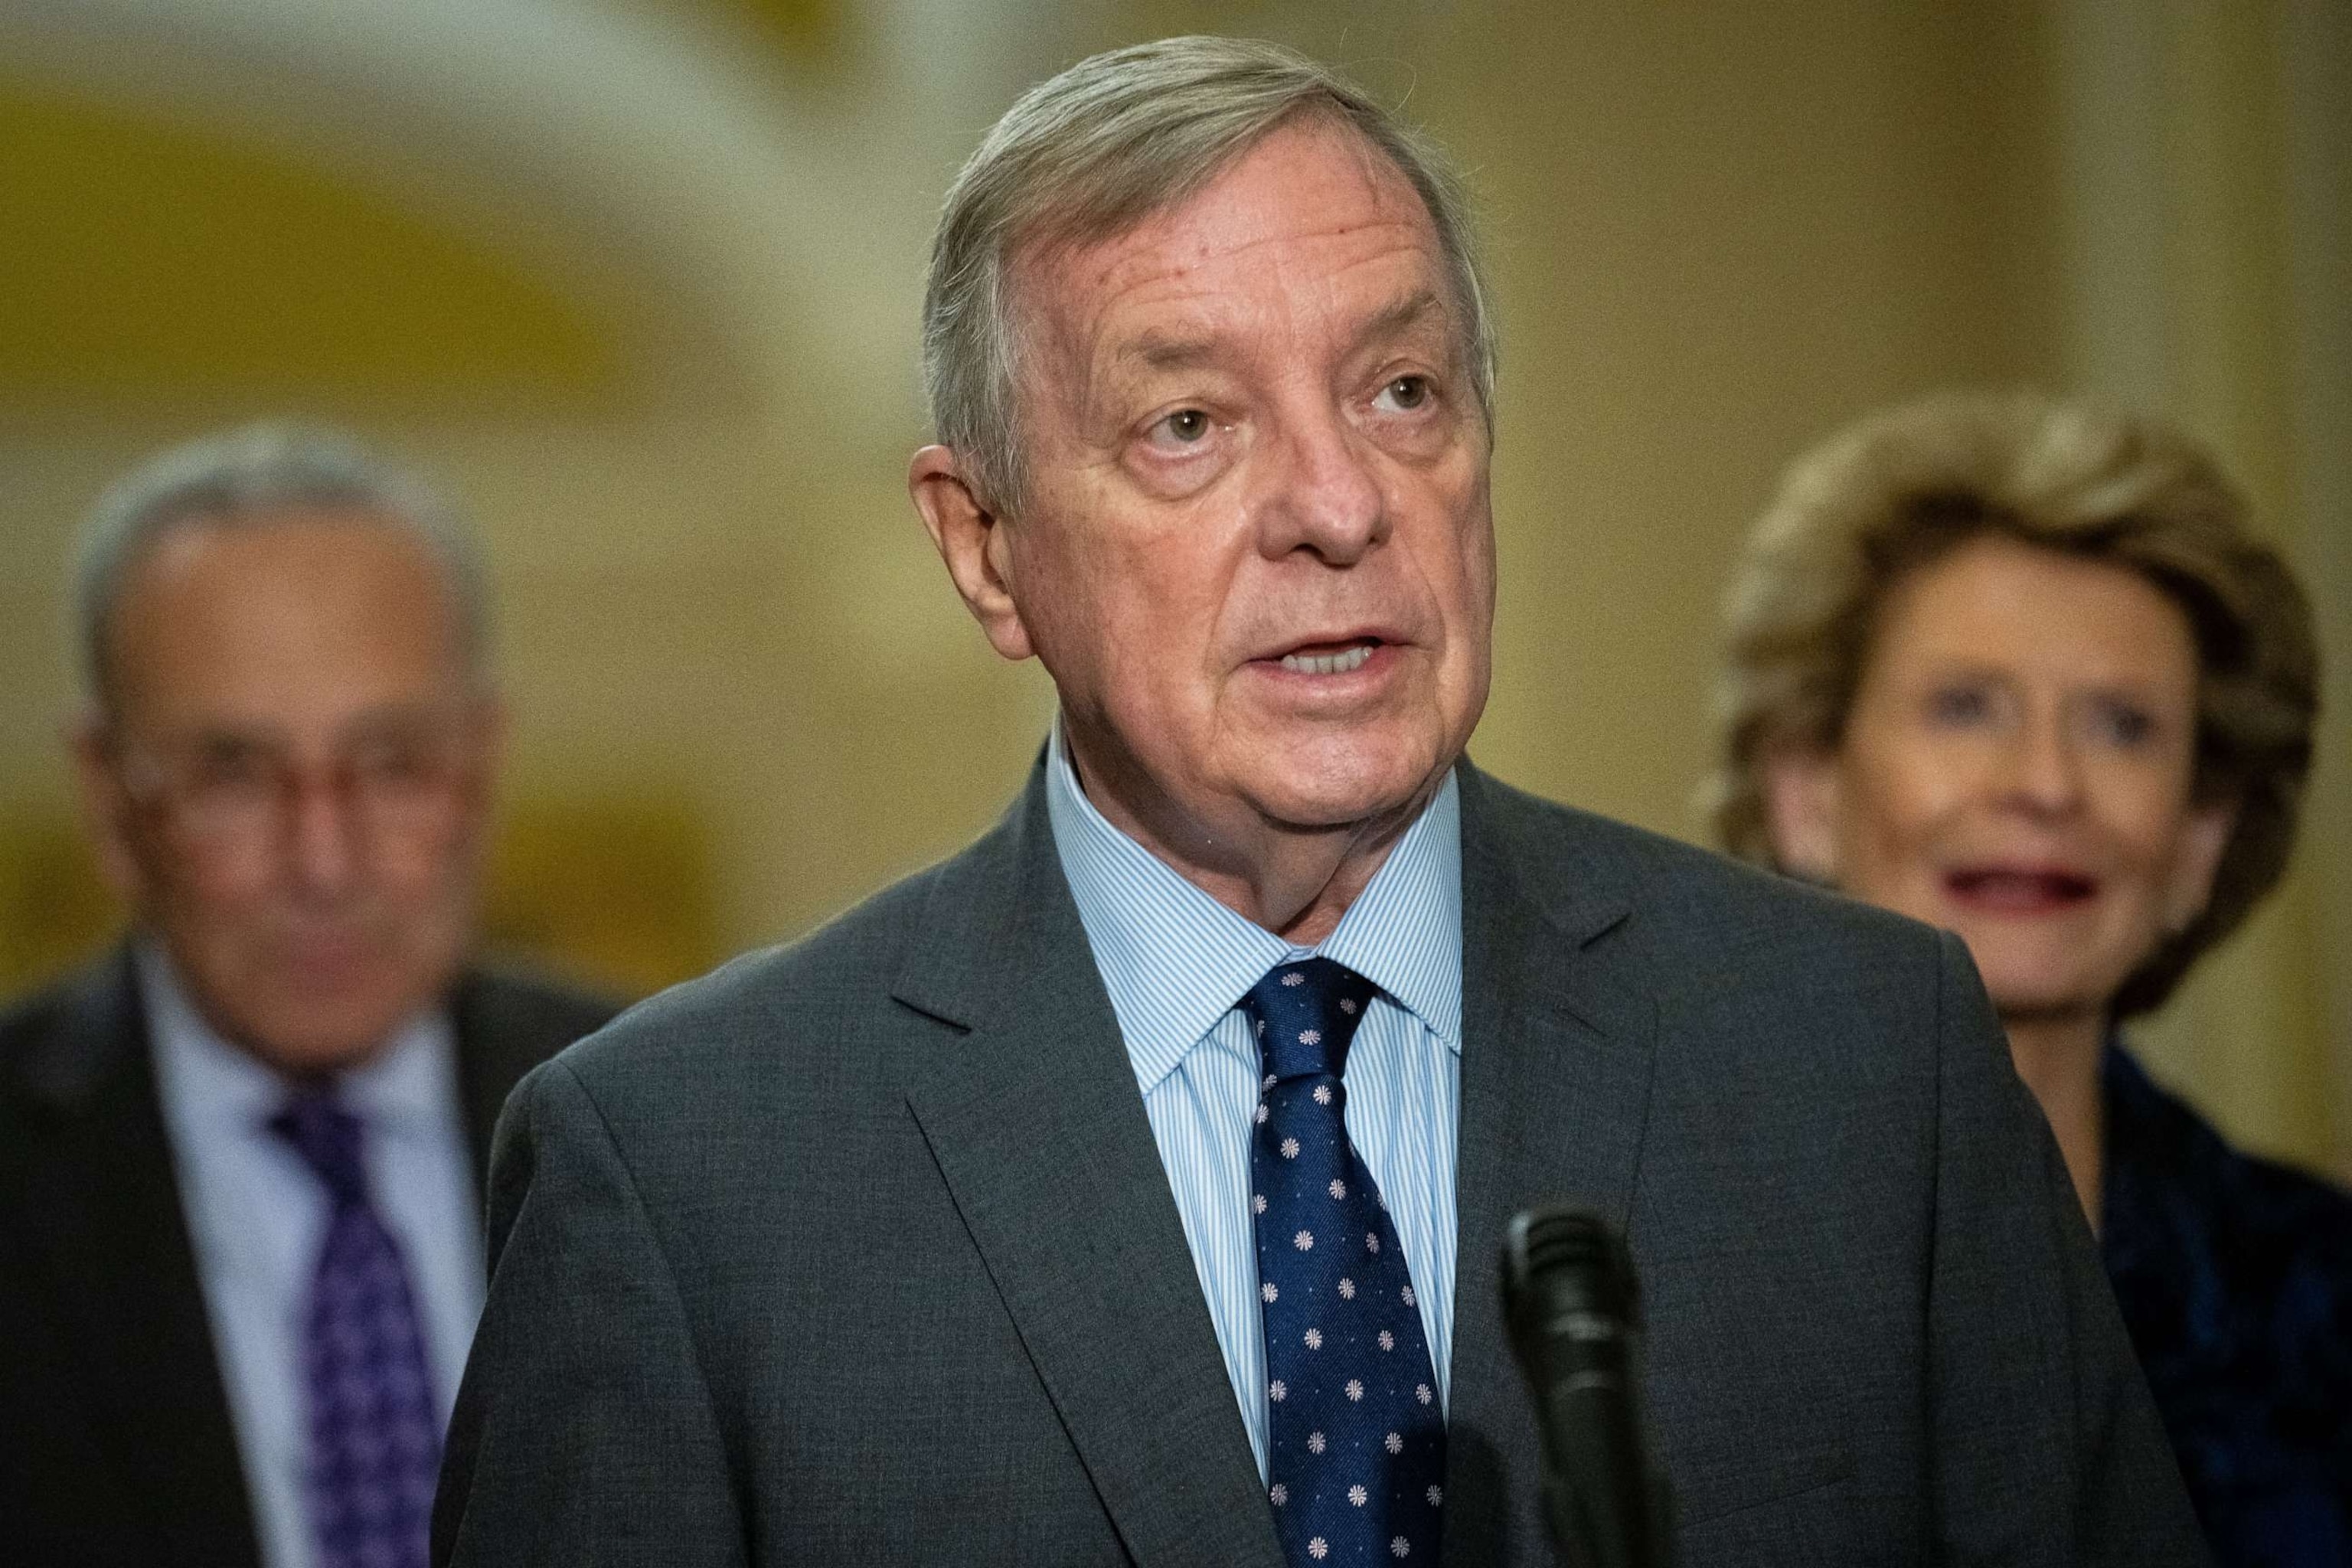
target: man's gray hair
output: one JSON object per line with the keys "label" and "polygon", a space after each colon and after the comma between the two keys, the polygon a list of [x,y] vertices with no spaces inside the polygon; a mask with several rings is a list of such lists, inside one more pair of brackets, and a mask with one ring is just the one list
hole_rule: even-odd
{"label": "man's gray hair", "polygon": [[488,575],[478,541],[464,515],[420,478],[337,430],[282,423],[262,423],[205,437],[160,453],[119,479],[102,494],[81,527],[73,559],[74,631],[89,697],[104,710],[114,696],[110,655],[112,624],[121,601],[142,559],[176,529],[201,524],[236,525],[300,509],[358,514],[417,538],[442,569],[457,613],[461,659],[474,679],[488,678]]}
{"label": "man's gray hair", "polygon": [[1119,236],[1192,195],[1275,130],[1305,115],[1350,130],[1393,165],[1423,199],[1437,235],[1481,411],[1491,433],[1495,345],[1467,205],[1458,175],[1435,146],[1333,69],[1278,45],[1207,36],[1162,39],[1092,57],[1029,90],[996,123],[950,188],[935,235],[924,307],[924,370],[936,439],[956,451],[966,481],[991,509],[1017,509],[1024,478],[1015,427],[1023,328],[1013,320],[1008,273],[1016,253],[1037,245],[1081,245]]}

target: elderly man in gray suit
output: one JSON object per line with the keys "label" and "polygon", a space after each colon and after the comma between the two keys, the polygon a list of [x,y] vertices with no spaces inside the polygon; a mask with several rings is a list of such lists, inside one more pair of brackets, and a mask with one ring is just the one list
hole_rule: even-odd
{"label": "elderly man in gray suit", "polygon": [[646,1005],[532,1076],[504,1115],[490,1196],[495,1275],[456,1421],[436,1524],[438,1560],[475,1564],[1538,1563],[1538,1446],[1497,1310],[1504,1220],[1532,1201],[1580,1197],[1626,1228],[1648,1297],[1654,1420],[1690,1563],[2198,1563],[2193,1522],[2063,1170],[1956,940],[1511,791],[1462,758],[1487,691],[1493,587],[1489,326],[1455,188],[1419,139],[1327,69],[1272,47],[1183,38],[1091,58],[1032,91],[992,130],[948,196],[925,301],[927,364],[940,442],[915,456],[910,489],[960,594],[999,653],[1042,659],[1060,692],[1059,720],[1021,798],[981,841],[790,948],[754,956]]}

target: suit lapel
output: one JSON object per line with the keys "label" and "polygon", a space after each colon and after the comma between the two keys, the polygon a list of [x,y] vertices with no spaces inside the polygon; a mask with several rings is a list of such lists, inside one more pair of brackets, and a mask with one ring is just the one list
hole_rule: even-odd
{"label": "suit lapel", "polygon": [[1528,1522],[1539,1473],[1530,1403],[1505,1336],[1500,1311],[1500,1247],[1509,1216],[1531,1205],[1569,1200],[1594,1207],[1622,1230],[1629,1214],[1650,1090],[1654,1006],[1632,975],[1621,926],[1630,904],[1623,866],[1559,857],[1557,821],[1544,824],[1542,852],[1520,815],[1541,808],[1464,765],[1462,774],[1465,971],[1465,1019],[1457,1191],[1459,1247],[1450,1401],[1447,1561],[1480,1564],[1545,1558],[1541,1544],[1514,1541],[1508,1521],[1513,1507]]}
{"label": "suit lapel", "polygon": [[257,1552],[247,1495],[157,1098],[147,1037],[127,952],[88,973],[30,1085],[41,1108],[47,1152],[36,1161],[36,1187],[26,1206],[55,1298],[91,1389],[93,1424],[112,1454],[126,1488],[157,1523],[158,1561],[254,1563]]}
{"label": "suit lapel", "polygon": [[943,872],[927,911],[922,949],[898,984],[901,1001],[966,1029],[909,1092],[912,1110],[1035,1368],[1129,1553],[1139,1565],[1282,1563],[1266,1504],[1167,1179],[1114,1016],[1054,851],[1039,772],[999,832]]}

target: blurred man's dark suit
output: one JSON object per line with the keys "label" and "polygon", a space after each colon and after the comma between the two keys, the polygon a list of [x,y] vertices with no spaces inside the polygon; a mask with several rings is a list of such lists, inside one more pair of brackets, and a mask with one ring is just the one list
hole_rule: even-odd
{"label": "blurred man's dark suit", "polygon": [[[0,1016],[0,1560],[63,1568],[184,1564],[230,1568],[258,1562],[253,1519],[158,1096],[148,1032],[129,953],[123,949]],[[499,1105],[525,1071],[610,1018],[611,1007],[566,991],[473,971],[461,978],[449,997],[462,1104],[478,1179]]]}
{"label": "blurred man's dark suit", "polygon": [[[1266,1500],[1126,1050],[1055,851],[1038,774],[1003,824],[967,853],[896,887],[797,947],[751,958],[645,1006],[530,1077],[502,1121],[490,1194],[494,1278],[454,1424],[436,1521],[436,1560],[473,1565],[821,1563],[1281,1565]],[[1507,1215],[1537,1201],[1580,1196],[1628,1226],[1649,1301],[1652,1412],[1682,1500],[1684,1561],[1695,1564],[2198,1563],[2195,1525],[2053,1142],[2011,1068],[2000,1028],[1956,940],[1514,792],[1465,767],[1461,790],[1465,952],[1457,1300],[1450,1406],[1447,1562],[1541,1564],[1536,1431],[1500,1326],[1496,1256]]]}

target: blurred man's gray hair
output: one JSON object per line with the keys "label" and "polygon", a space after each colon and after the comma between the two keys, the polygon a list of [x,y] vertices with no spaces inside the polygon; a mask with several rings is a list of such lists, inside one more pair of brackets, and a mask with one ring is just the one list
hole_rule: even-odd
{"label": "blurred man's gray hair", "polygon": [[112,625],[119,605],[142,560],[166,537],[182,527],[265,521],[291,510],[330,511],[363,518],[416,537],[442,569],[457,615],[462,660],[474,679],[488,679],[488,577],[478,542],[463,514],[415,472],[384,458],[341,431],[273,421],[210,435],[162,452],[122,477],[103,493],[82,525],[73,557],[73,628],[88,696],[102,711],[110,709],[115,691],[111,658]]}
{"label": "blurred man's gray hair", "polygon": [[1029,90],[993,127],[950,186],[936,232],[924,304],[924,370],[936,440],[956,451],[964,479],[991,510],[1017,511],[1024,478],[1018,441],[1018,391],[1023,331],[1014,318],[1008,273],[1016,254],[1034,245],[1083,245],[1124,234],[1196,193],[1278,127],[1308,117],[1351,130],[1393,165],[1422,198],[1436,232],[1479,404],[1491,436],[1495,346],[1473,230],[1460,179],[1436,147],[1335,70],[1278,45],[1207,36],[1163,39],[1092,57]]}

